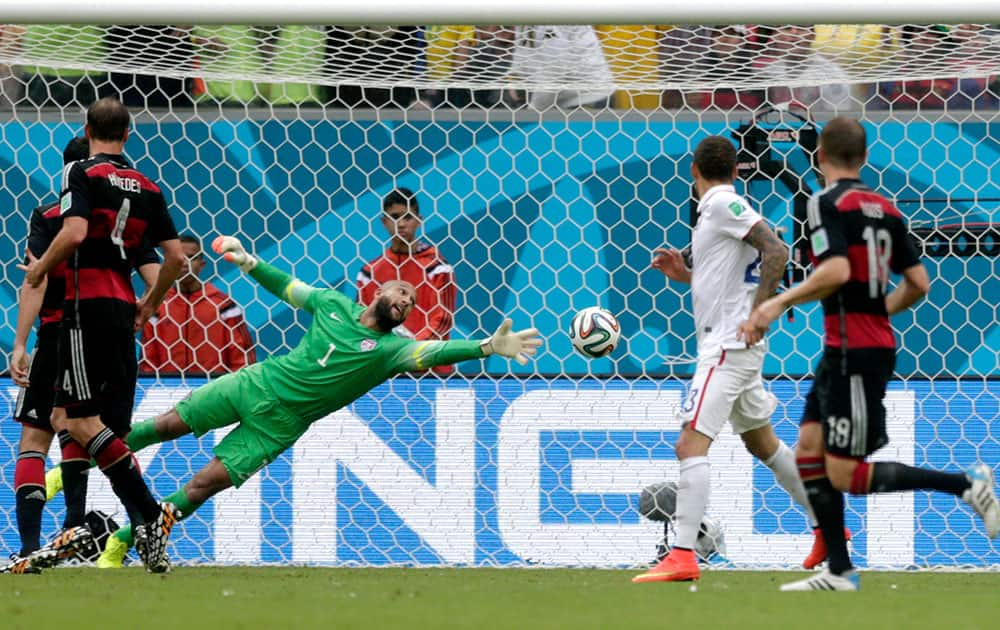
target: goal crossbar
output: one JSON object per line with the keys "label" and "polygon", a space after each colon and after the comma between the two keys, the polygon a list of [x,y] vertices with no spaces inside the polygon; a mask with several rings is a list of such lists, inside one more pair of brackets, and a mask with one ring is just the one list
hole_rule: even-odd
{"label": "goal crossbar", "polygon": [[107,3],[100,0],[38,0],[27,3],[7,3],[0,10],[0,22],[18,24],[41,23],[79,23],[109,22],[131,24],[189,23],[212,24],[561,24],[569,23],[614,24],[656,23],[687,24],[729,24],[846,23],[871,24],[1000,22],[1000,4],[992,0],[963,0],[947,3],[936,0],[841,0],[836,3],[788,0],[719,0],[709,3],[671,3],[660,0],[627,0],[605,4],[582,4],[575,0],[502,0],[470,3],[465,0],[432,0],[418,3],[407,0],[368,0],[362,3],[343,0],[295,0],[277,3],[267,0],[149,0],[122,4],[109,11]]}

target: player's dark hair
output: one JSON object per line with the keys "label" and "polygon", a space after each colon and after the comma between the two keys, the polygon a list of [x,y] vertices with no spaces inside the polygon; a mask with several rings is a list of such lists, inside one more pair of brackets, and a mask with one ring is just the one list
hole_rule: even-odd
{"label": "player's dark hair", "polygon": [[693,160],[703,178],[712,181],[731,181],[737,161],[737,154],[734,144],[728,139],[721,136],[710,136],[700,141],[695,150]]}
{"label": "player's dark hair", "polygon": [[823,149],[826,159],[837,166],[845,168],[860,168],[865,161],[867,144],[865,128],[855,119],[844,117],[837,117],[828,122],[824,127],[819,138],[819,146]]}
{"label": "player's dark hair", "polygon": [[392,191],[383,198],[382,207],[384,212],[394,205],[403,205],[416,215],[420,214],[418,201],[414,192],[408,188],[400,187]]}
{"label": "player's dark hair", "polygon": [[183,234],[179,236],[179,241],[183,244],[185,243],[197,245],[200,251],[202,249],[202,245],[200,240],[195,236],[191,234]]}
{"label": "player's dark hair", "polygon": [[130,121],[130,114],[126,106],[114,97],[106,97],[95,101],[87,110],[87,125],[91,137],[98,140],[114,142],[124,140]]}
{"label": "player's dark hair", "polygon": [[85,160],[89,158],[89,140],[83,136],[78,136],[71,139],[64,148],[63,155],[63,160],[64,164],[69,164],[76,161]]}

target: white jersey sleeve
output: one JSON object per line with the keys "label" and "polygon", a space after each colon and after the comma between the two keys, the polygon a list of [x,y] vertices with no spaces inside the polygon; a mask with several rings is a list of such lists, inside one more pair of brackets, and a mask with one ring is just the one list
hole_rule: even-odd
{"label": "white jersey sleeve", "polygon": [[723,234],[737,240],[743,240],[755,224],[762,220],[761,215],[752,208],[743,198],[733,195],[724,201],[724,208],[717,208],[713,213],[712,218],[716,228]]}

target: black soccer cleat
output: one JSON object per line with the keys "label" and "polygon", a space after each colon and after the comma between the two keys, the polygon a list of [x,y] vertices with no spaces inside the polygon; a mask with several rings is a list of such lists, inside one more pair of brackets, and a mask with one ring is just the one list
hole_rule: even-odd
{"label": "black soccer cleat", "polygon": [[159,517],[153,522],[136,528],[136,548],[140,550],[139,539],[139,531],[143,532],[145,550],[139,551],[140,557],[149,573],[165,573],[170,571],[169,559],[167,555],[167,543],[173,527],[181,517],[181,512],[171,503],[160,503],[161,511]]}
{"label": "black soccer cleat", "polygon": [[138,556],[143,565],[147,567],[148,549],[148,538],[145,524],[132,525],[133,533],[133,543]]}
{"label": "black soccer cleat", "polygon": [[40,574],[41,570],[32,566],[29,557],[23,557],[13,553],[9,555],[10,561],[6,564],[0,567],[0,574]]}
{"label": "black soccer cleat", "polygon": [[54,567],[66,560],[72,558],[78,554],[87,555],[94,553],[97,548],[96,542],[88,528],[83,525],[65,529],[44,546],[29,555],[28,560],[33,568],[42,569]]}

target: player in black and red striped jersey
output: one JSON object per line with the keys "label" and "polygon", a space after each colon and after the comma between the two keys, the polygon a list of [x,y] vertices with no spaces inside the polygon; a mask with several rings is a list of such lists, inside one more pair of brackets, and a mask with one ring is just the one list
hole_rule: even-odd
{"label": "player in black and red striped jersey", "polygon": [[[167,571],[166,542],[177,515],[173,506],[156,502],[135,466],[130,451],[113,429],[114,419],[101,416],[106,409],[132,410],[137,372],[135,333],[157,308],[182,267],[183,251],[161,190],[151,180],[131,166],[122,155],[131,119],[127,108],[114,98],[104,98],[88,107],[86,130],[92,157],[65,167],[59,208],[63,226],[41,258],[29,257],[25,281],[36,287],[47,274],[65,260],[66,292],[58,358],[57,387],[52,418],[54,424],[66,426],[68,435],[92,457],[109,480],[139,533],[136,546],[147,569],[154,572]],[[165,258],[154,285],[137,305],[131,282],[132,259],[146,242],[161,247]],[[72,493],[87,471],[68,476],[63,470],[64,490]],[[64,541],[66,547],[77,544],[70,535]],[[73,523],[73,531],[81,531],[83,523]]]}
{"label": "player in black and red striped jersey", "polygon": [[[46,500],[45,461],[55,432],[50,419],[53,403],[57,364],[59,325],[62,319],[65,295],[64,262],[49,272],[40,287],[22,286],[19,298],[17,324],[10,364],[12,379],[20,388],[13,418],[22,425],[18,456],[15,466],[15,511],[21,545],[19,552],[11,555],[11,562],[0,568],[0,573],[33,570],[33,563],[21,562],[40,549],[41,516]],[[35,256],[42,256],[60,229],[62,222],[57,202],[35,208],[30,217],[27,250]],[[86,482],[66,496],[66,525],[85,521],[86,487]],[[152,286],[159,269],[159,259],[152,247],[146,247],[139,251],[134,264],[147,285]],[[63,152],[64,165],[89,158],[89,143],[85,137],[76,137],[69,142]],[[64,456],[62,465],[71,470],[89,467],[89,456],[78,447],[70,449]],[[121,425],[128,428],[130,409],[103,411],[113,418],[118,411],[116,426]],[[29,334],[35,319],[39,320],[34,353],[29,357],[26,349]]]}
{"label": "player in black and red striped jersey", "polygon": [[[814,270],[806,281],[758,306],[742,329],[748,343],[757,341],[784,310],[796,304],[822,300],[826,344],[805,407],[796,455],[800,472],[828,549],[828,569],[812,577],[782,586],[783,591],[829,590],[854,592],[859,585],[844,538],[844,491],[859,495],[920,489],[949,493],[966,500],[983,519],[990,538],[1000,534],[1000,511],[991,467],[977,463],[964,473],[947,473],[894,462],[866,462],[867,457],[888,443],[883,399],[895,365],[895,338],[888,318],[911,307],[929,292],[929,279],[903,217],[891,202],[865,185],[859,175],[867,156],[865,129],[854,119],[837,118],[826,124],[819,138],[818,161],[828,186],[809,200],[807,233]],[[889,292],[890,273],[902,276],[896,287]]]}
{"label": "player in black and red striped jersey", "polygon": [[[17,323],[10,365],[12,380],[20,387],[13,418],[22,425],[14,478],[15,511],[21,545],[19,552],[11,555],[11,563],[2,568],[2,572],[17,572],[31,569],[30,565],[21,561],[40,548],[41,519],[46,497],[44,473],[45,460],[54,435],[50,419],[54,393],[58,336],[65,290],[62,264],[51,271],[40,286],[23,285],[19,294]],[[34,209],[30,217],[27,250],[38,257],[43,254],[59,228],[59,203],[51,203]],[[63,152],[64,164],[89,158],[89,146],[85,138],[76,137],[70,141]],[[83,496],[67,496],[67,511],[86,510]],[[27,349],[28,336],[37,318],[39,322],[34,353],[29,356]]]}

